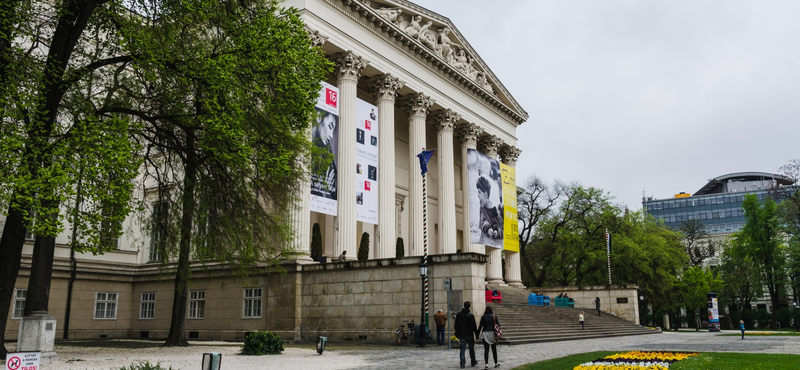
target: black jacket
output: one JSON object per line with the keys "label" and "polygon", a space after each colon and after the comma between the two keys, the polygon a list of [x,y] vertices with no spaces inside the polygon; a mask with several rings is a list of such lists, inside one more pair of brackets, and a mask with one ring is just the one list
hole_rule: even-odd
{"label": "black jacket", "polygon": [[480,325],[477,332],[484,331],[494,331],[494,327],[495,323],[500,325],[499,319],[496,319],[496,315],[492,314],[486,314],[481,317],[480,321]]}
{"label": "black jacket", "polygon": [[477,337],[478,333],[474,316],[469,309],[463,308],[456,316],[454,325],[455,333],[456,337],[460,339],[465,338],[473,337]]}

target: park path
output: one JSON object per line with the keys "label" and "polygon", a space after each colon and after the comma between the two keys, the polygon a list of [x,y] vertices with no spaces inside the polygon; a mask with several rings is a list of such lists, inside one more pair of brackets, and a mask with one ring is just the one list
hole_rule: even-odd
{"label": "park path", "polygon": [[[223,354],[222,370],[240,369],[309,369],[313,370],[334,369],[459,369],[458,351],[432,345],[425,348],[370,345],[366,346],[333,344],[320,357],[313,349],[290,346],[281,356],[244,356],[237,354],[242,344],[222,342],[197,342],[189,348],[161,348],[156,342],[138,341],[107,341],[113,345],[93,346],[68,345],[58,344],[56,349],[60,357],[60,362],[41,366],[42,370],[107,370],[113,367],[127,366],[136,361],[148,360],[152,363],[160,362],[165,369],[171,366],[176,370],[199,370],[203,352],[217,351]],[[519,345],[498,347],[499,358],[502,363],[501,368],[509,369],[520,365],[573,354],[594,351],[663,350],[800,354],[800,337],[782,336],[753,336],[742,340],[737,336],[721,336],[716,333],[700,332],[666,333],[659,334]],[[478,343],[476,350],[479,368],[483,368],[483,345]]]}

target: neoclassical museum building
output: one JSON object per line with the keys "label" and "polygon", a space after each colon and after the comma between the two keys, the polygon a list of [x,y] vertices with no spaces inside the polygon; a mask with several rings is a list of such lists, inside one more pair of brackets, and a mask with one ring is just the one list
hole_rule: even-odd
{"label": "neoclassical museum building", "polygon": [[[463,300],[474,301],[473,312],[483,313],[485,285],[522,288],[516,221],[516,190],[514,170],[519,154],[515,129],[529,117],[449,19],[405,0],[285,0],[282,5],[298,8],[311,38],[335,64],[335,70],[323,84],[318,104],[319,118],[310,131],[315,143],[329,149],[335,159],[327,173],[313,175],[301,190],[291,219],[297,230],[293,248],[302,252],[299,258],[282,262],[285,274],[266,271],[244,279],[204,269],[193,272],[189,295],[186,335],[191,339],[241,339],[246,331],[276,331],[290,340],[305,328],[327,328],[360,334],[360,328],[395,328],[405,320],[418,320],[423,299],[419,266],[427,246],[429,311],[457,310]],[[143,233],[127,232],[119,241],[119,249],[100,255],[79,255],[72,299],[69,338],[165,338],[169,329],[174,285],[169,273],[159,269]],[[62,338],[70,268],[67,232],[58,238],[50,300],[50,314],[58,320],[56,338]],[[16,338],[25,298],[33,241],[25,246],[22,265],[5,338]],[[313,226],[319,226],[326,264],[309,258]],[[369,260],[355,260],[362,233],[370,234]],[[417,154],[434,149],[423,178]],[[404,241],[404,257],[395,255],[398,237]],[[451,281],[449,306],[444,279]],[[347,250],[345,262],[336,261]]]}

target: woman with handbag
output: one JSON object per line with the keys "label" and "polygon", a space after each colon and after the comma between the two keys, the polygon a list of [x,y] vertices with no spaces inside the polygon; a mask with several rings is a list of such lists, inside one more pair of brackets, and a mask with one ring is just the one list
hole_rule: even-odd
{"label": "woman with handbag", "polygon": [[481,332],[481,338],[484,344],[484,354],[485,368],[489,368],[488,359],[489,348],[491,347],[492,352],[495,365],[494,367],[499,367],[500,363],[497,358],[497,342],[502,334],[499,322],[491,307],[486,307],[484,314],[480,320],[480,325],[477,331]]}

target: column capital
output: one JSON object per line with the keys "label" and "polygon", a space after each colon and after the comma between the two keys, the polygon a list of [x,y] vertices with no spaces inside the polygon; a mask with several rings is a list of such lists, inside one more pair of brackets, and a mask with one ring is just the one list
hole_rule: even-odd
{"label": "column capital", "polygon": [[406,109],[410,118],[416,116],[420,117],[425,118],[429,112],[429,108],[433,105],[435,101],[428,96],[423,93],[419,92],[404,97],[402,101],[403,105]]}
{"label": "column capital", "polygon": [[478,138],[482,134],[483,130],[481,127],[476,124],[468,122],[463,123],[459,123],[456,128],[459,135],[464,144],[474,147],[477,145]]}
{"label": "column capital", "polygon": [[517,160],[521,153],[520,149],[514,146],[508,145],[504,145],[500,148],[500,152],[501,158],[503,163],[510,166],[515,167]]}
{"label": "column capital", "polygon": [[387,73],[382,75],[373,77],[369,83],[369,88],[375,96],[376,100],[388,100],[394,103],[398,92],[406,83],[398,79],[398,78]]}
{"label": "column capital", "polygon": [[317,47],[322,47],[329,37],[321,35],[319,31],[312,29],[306,25],[302,26],[306,31],[312,43],[312,46]]}
{"label": "column capital", "polygon": [[435,127],[438,132],[453,132],[455,126],[457,121],[461,119],[461,115],[452,110],[448,108],[449,109],[440,110],[433,113],[431,117]]}
{"label": "column capital", "polygon": [[363,68],[367,66],[369,62],[363,59],[362,57],[355,54],[351,51],[347,51],[342,53],[337,53],[336,59],[334,61],[336,65],[335,70],[337,81],[348,80],[356,83],[361,74]]}
{"label": "column capital", "polygon": [[502,142],[499,138],[493,135],[487,135],[480,138],[479,142],[483,149],[484,154],[494,159],[498,156],[498,150]]}

